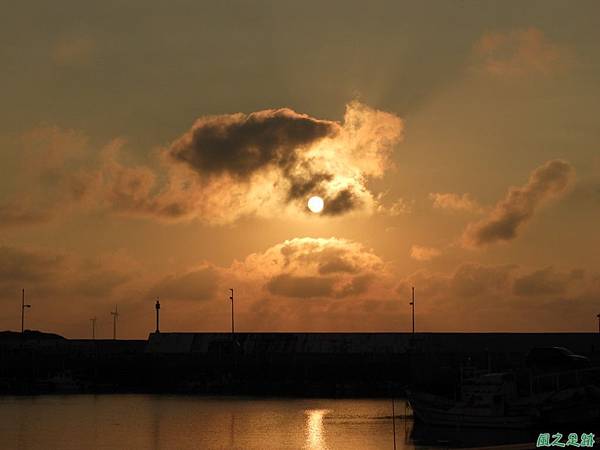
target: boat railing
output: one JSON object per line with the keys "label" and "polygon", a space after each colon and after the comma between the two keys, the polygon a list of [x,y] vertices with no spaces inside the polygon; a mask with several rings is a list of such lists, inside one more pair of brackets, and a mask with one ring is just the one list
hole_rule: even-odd
{"label": "boat railing", "polygon": [[541,392],[558,391],[563,389],[579,387],[593,384],[594,385],[600,386],[600,368],[586,368],[584,369],[579,369],[551,372],[552,373],[537,374],[531,373],[530,378],[531,393]]}

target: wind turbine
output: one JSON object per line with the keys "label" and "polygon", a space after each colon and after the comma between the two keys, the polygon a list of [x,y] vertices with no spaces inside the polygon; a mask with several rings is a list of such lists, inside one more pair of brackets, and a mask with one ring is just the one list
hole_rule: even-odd
{"label": "wind turbine", "polygon": [[116,340],[117,330],[117,319],[119,315],[117,305],[115,305],[115,311],[111,311],[111,313],[110,313],[113,317],[113,340]]}

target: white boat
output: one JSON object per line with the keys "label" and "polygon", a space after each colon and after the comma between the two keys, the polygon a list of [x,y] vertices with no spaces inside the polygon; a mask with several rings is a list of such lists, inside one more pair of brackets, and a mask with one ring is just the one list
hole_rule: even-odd
{"label": "white boat", "polygon": [[[600,389],[593,384],[571,383],[561,387],[560,380],[565,379],[565,375],[574,375],[573,378],[580,379],[579,372],[590,372],[584,371],[550,374],[536,377],[529,375],[529,390],[524,394],[517,389],[516,374],[512,372],[482,374],[463,380],[460,385],[460,392],[456,399],[424,392],[407,391],[407,397],[417,419],[429,425],[495,428],[530,428],[539,424],[579,423],[586,422],[600,419]],[[554,377],[554,381],[547,383],[549,377]],[[540,380],[547,382],[540,384]],[[553,387],[547,389],[548,384]]]}

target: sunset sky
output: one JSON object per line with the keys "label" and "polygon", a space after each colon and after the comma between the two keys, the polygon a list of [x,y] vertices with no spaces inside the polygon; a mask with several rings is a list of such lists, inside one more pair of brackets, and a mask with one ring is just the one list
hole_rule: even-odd
{"label": "sunset sky", "polygon": [[[160,296],[163,331],[227,331],[230,326],[229,288],[235,288],[236,324],[239,331],[410,331],[410,286],[417,288],[417,331],[596,331],[600,303],[600,3],[595,1],[231,2],[15,2],[4,7],[0,39],[0,150],[0,329],[20,330],[21,288],[27,295],[26,327],[82,338],[91,336],[89,318],[97,316],[97,337],[112,337],[111,310],[119,304],[119,338],[145,338],[154,328],[154,301]],[[314,195],[325,200],[322,213],[309,212],[306,202]]]}

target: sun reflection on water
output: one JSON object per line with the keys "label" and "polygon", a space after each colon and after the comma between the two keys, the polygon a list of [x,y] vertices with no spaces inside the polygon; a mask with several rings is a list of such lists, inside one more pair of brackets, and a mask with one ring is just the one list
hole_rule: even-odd
{"label": "sun reflection on water", "polygon": [[323,420],[324,416],[330,412],[330,410],[316,409],[305,410],[306,420],[305,427],[306,439],[305,448],[313,450],[322,450],[327,449]]}

